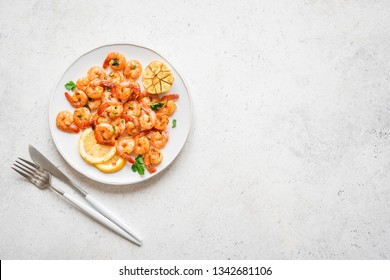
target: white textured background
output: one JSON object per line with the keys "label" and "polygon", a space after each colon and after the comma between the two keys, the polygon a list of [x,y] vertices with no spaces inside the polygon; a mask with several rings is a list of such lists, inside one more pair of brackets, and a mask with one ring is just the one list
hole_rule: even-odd
{"label": "white textured background", "polygon": [[[30,1],[0,0],[0,132],[0,177],[0,259],[313,259],[386,259],[390,258],[390,24],[390,1],[68,1]],[[113,42],[134,42],[151,47],[165,55],[186,78],[193,96],[193,126],[188,141],[181,154],[166,172],[147,182],[133,186],[111,187],[95,183],[74,172],[59,155],[52,141],[48,128],[48,100],[55,83],[66,67],[81,54],[100,45]],[[27,143],[35,145],[63,170],[142,233],[145,243],[142,247],[135,246],[90,220],[52,192],[37,190],[9,168],[17,156],[28,157]]]}

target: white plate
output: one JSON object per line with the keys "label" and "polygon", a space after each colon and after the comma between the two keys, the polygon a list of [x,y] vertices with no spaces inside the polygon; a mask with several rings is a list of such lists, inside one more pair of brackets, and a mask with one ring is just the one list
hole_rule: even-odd
{"label": "white plate", "polygon": [[[185,143],[190,130],[192,111],[191,97],[187,86],[185,82],[174,66],[161,55],[155,51],[145,47],[133,44],[111,44],[99,47],[88,52],[81,56],[67,68],[56,85],[50,99],[49,106],[49,124],[52,137],[58,150],[65,160],[75,169],[82,174],[96,181],[108,184],[118,185],[131,184],[143,181],[157,175],[169,165],[174,160],[181,150]],[[142,176],[132,171],[129,163],[119,172],[108,174],[101,172],[94,167],[86,163],[79,154],[78,149],[78,140],[81,134],[74,134],[62,132],[56,127],[55,120],[59,111],[64,110],[74,111],[74,108],[69,104],[64,95],[65,89],[64,85],[71,80],[76,82],[78,78],[86,76],[88,69],[92,66],[97,65],[101,66],[107,54],[112,51],[123,53],[127,59],[138,59],[144,68],[155,59],[166,63],[173,73],[175,80],[173,85],[169,93],[177,93],[181,96],[177,102],[177,110],[170,118],[170,123],[168,129],[170,136],[168,143],[162,150],[164,158],[161,164],[157,166],[157,172],[150,174],[145,169],[145,175]],[[176,128],[171,128],[173,119],[177,120]],[[141,77],[137,80],[142,86]]]}

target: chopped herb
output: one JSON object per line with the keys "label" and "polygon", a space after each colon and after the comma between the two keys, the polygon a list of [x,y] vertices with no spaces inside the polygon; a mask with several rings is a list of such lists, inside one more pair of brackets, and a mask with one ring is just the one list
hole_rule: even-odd
{"label": "chopped herb", "polygon": [[172,122],[172,128],[175,128],[176,126],[176,119],[173,119]]}
{"label": "chopped herb", "polygon": [[114,58],[116,59],[113,59],[112,67],[113,66],[119,66],[119,62],[118,59]]}
{"label": "chopped herb", "polygon": [[134,63],[132,66],[132,69],[135,69],[136,67],[136,65]]}
{"label": "chopped herb", "polygon": [[110,77],[114,77],[114,73],[110,73],[109,75]]}
{"label": "chopped herb", "polygon": [[66,89],[69,90],[73,91],[76,87],[76,84],[72,81],[70,81],[66,83],[65,86]]}
{"label": "chopped herb", "polygon": [[112,112],[112,114],[118,114],[118,112]]}
{"label": "chopped herb", "polygon": [[111,92],[111,88],[109,88],[105,89],[109,92]]}
{"label": "chopped herb", "polygon": [[77,115],[77,116],[80,120],[82,116],[81,115]]}
{"label": "chopped herb", "polygon": [[121,123],[124,123],[126,121],[122,119],[121,118]]}
{"label": "chopped herb", "polygon": [[115,134],[116,131],[116,126],[113,126],[113,130]]}
{"label": "chopped herb", "polygon": [[135,161],[132,165],[131,167],[133,171],[133,172],[137,172],[141,175],[144,175],[145,166],[144,165],[144,160],[142,156],[140,155],[136,157]]}
{"label": "chopped herb", "polygon": [[153,111],[157,111],[163,107],[165,103],[163,102],[154,102],[156,103],[152,103],[149,105],[150,107]]}
{"label": "chopped herb", "polygon": [[133,103],[130,103],[128,106],[129,109],[132,109],[133,107]]}

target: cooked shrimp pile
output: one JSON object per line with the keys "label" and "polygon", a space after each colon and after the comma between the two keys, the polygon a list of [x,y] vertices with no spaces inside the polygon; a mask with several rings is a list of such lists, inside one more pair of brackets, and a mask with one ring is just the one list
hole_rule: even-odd
{"label": "cooked shrimp pile", "polygon": [[64,86],[71,92],[65,92],[65,96],[68,101],[75,109],[73,114],[67,110],[59,112],[56,119],[56,124],[59,129],[66,132],[77,133],[82,130],[92,126],[97,143],[116,147],[116,153],[130,163],[135,163],[134,157],[142,156],[146,169],[152,174],[156,171],[155,166],[161,163],[163,158],[161,150],[167,143],[169,136],[167,128],[170,121],[169,117],[174,113],[177,107],[175,101],[179,98],[179,94],[169,94],[163,95],[153,94],[141,89],[140,84],[136,81],[142,73],[142,66],[138,60],[126,60],[124,55],[114,52],[108,54],[102,66],[94,66],[89,69],[86,77],[79,78],[76,83],[70,82]]}

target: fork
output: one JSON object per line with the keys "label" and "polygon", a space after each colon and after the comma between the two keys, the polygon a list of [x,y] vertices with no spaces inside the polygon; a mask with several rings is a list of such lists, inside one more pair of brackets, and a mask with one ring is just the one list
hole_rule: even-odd
{"label": "fork", "polygon": [[128,240],[140,246],[142,243],[127,233],[119,227],[104,216],[92,208],[86,205],[79,201],[74,197],[57,187],[52,184],[52,175],[47,171],[43,169],[39,166],[27,160],[23,159],[19,157],[19,162],[17,159],[15,164],[14,162],[14,167],[10,167],[24,177],[30,182],[40,189],[50,188],[56,192],[75,206],[87,215],[118,234]]}

